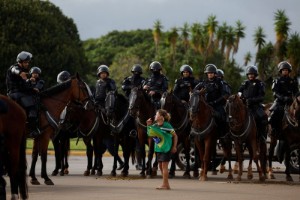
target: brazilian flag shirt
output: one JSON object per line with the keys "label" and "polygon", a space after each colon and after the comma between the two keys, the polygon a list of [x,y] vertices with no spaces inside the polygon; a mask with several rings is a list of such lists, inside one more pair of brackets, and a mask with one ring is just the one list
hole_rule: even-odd
{"label": "brazilian flag shirt", "polygon": [[147,133],[149,137],[155,137],[159,138],[160,142],[159,143],[155,143],[155,152],[161,152],[166,153],[170,151],[172,146],[172,138],[174,133],[175,135],[175,132],[173,128],[169,122],[164,122],[162,126],[158,126],[157,124],[152,124],[154,125],[147,126]]}

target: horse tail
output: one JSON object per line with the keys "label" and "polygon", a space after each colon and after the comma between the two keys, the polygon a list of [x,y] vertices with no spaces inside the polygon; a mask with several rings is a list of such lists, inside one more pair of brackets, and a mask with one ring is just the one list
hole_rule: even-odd
{"label": "horse tail", "polygon": [[136,162],[136,156],[135,145],[131,145],[132,147],[130,149],[130,153],[132,161],[133,166]]}
{"label": "horse tail", "polygon": [[28,194],[27,177],[27,173],[26,175],[27,169],[26,151],[26,133],[24,129],[24,133],[23,135],[21,144],[20,149],[20,153],[19,170],[18,175],[19,185],[19,189],[21,197],[21,199],[28,199]]}

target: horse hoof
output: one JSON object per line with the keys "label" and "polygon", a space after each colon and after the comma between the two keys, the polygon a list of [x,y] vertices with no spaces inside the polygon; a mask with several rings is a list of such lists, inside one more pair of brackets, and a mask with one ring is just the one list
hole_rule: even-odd
{"label": "horse hoof", "polygon": [[117,175],[115,171],[111,171],[110,176],[116,177],[116,175]]}
{"label": "horse hoof", "polygon": [[269,174],[269,179],[275,179],[277,178],[273,175],[275,174]]}
{"label": "horse hoof", "polygon": [[91,170],[91,175],[95,175],[96,173],[96,171],[95,170]]}
{"label": "horse hoof", "polygon": [[44,183],[47,185],[54,185],[54,184],[51,179],[47,179],[49,180],[45,180]]}
{"label": "horse hoof", "polygon": [[218,171],[217,170],[213,170],[212,173],[212,175],[217,175]]}
{"label": "horse hoof", "polygon": [[54,170],[51,175],[53,176],[57,176],[58,172],[59,171]]}
{"label": "horse hoof", "polygon": [[242,180],[241,177],[237,177],[236,180],[237,181],[241,181]]}
{"label": "horse hoof", "polygon": [[194,178],[198,178],[199,176],[199,172],[193,172],[193,176]]}
{"label": "horse hoof", "polygon": [[227,180],[233,180],[233,175],[231,174],[227,176]]}
{"label": "horse hoof", "polygon": [[64,172],[62,171],[60,171],[60,176],[64,176]]}
{"label": "horse hoof", "polygon": [[125,164],[123,163],[116,169],[118,170],[122,170],[124,168]]}
{"label": "horse hoof", "polygon": [[64,172],[64,174],[68,175],[69,174],[69,170],[67,169],[65,169]]}
{"label": "horse hoof", "polygon": [[235,174],[238,174],[238,170],[233,170],[234,175]]}
{"label": "horse hoof", "polygon": [[253,179],[253,175],[247,175],[247,179],[250,180],[252,180]]}
{"label": "horse hoof", "polygon": [[147,175],[146,178],[147,179],[151,179],[154,178],[150,175]]}
{"label": "horse hoof", "polygon": [[189,172],[185,172],[183,175],[184,178],[189,179],[191,178],[191,176]]}
{"label": "horse hoof", "polygon": [[202,175],[199,179],[199,181],[207,181],[209,179],[207,177],[203,176]]}
{"label": "horse hoof", "polygon": [[[11,196],[11,200],[18,200],[19,198],[18,194],[12,194]],[[6,199],[5,195],[3,198],[2,197],[1,195],[0,198],[1,196],[0,200],[1,199]]]}
{"label": "horse hoof", "polygon": [[97,171],[97,176],[102,176],[103,174],[104,173],[100,170]]}
{"label": "horse hoof", "polygon": [[40,182],[36,179],[31,179],[30,182],[32,185],[40,185]]}
{"label": "horse hoof", "polygon": [[175,177],[175,174],[171,173],[171,175],[169,172],[168,178],[171,179]]}
{"label": "horse hoof", "polygon": [[127,172],[123,171],[122,170],[121,175],[124,177],[128,177],[128,173],[129,174],[127,170]]}
{"label": "horse hoof", "polygon": [[87,171],[84,171],[84,176],[89,176],[90,175],[90,171],[89,170],[85,170]]}
{"label": "horse hoof", "polygon": [[226,167],[223,165],[222,164],[219,170],[219,171],[221,174],[225,172],[226,171]]}
{"label": "horse hoof", "polygon": [[286,176],[286,181],[291,182],[293,182],[293,178],[289,175]]}
{"label": "horse hoof", "polygon": [[157,176],[157,170],[153,171],[152,170],[151,176],[153,177]]}
{"label": "horse hoof", "polygon": [[141,172],[140,175],[140,177],[145,178],[146,177],[144,172]]}
{"label": "horse hoof", "polygon": [[260,182],[265,182],[265,176],[262,176],[259,178]]}

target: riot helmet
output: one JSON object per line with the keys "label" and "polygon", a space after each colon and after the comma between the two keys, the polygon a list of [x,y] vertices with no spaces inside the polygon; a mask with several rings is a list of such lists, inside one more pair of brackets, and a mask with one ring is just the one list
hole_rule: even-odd
{"label": "riot helmet", "polygon": [[69,72],[67,71],[64,71],[60,72],[57,76],[57,82],[60,83],[64,82],[70,79],[71,76]]}
{"label": "riot helmet", "polygon": [[109,74],[109,70],[108,66],[104,65],[100,65],[97,70],[97,76],[99,76],[102,72],[106,72],[108,76]]}
{"label": "riot helmet", "polygon": [[207,64],[205,67],[205,71],[204,72],[205,74],[209,73],[213,73],[216,74],[217,72],[217,67],[213,64]]}
{"label": "riot helmet", "polygon": [[162,65],[157,61],[155,61],[150,64],[150,69],[152,72],[156,72],[162,70]]}
{"label": "riot helmet", "polygon": [[29,72],[30,76],[31,75],[34,73],[41,75],[41,69],[40,68],[35,66],[36,67],[32,67]]}
{"label": "riot helmet", "polygon": [[180,67],[180,71],[181,75],[184,71],[188,71],[191,75],[193,72],[193,68],[188,65],[183,65]]}
{"label": "riot helmet", "polygon": [[246,71],[246,75],[250,74],[254,74],[256,77],[258,75],[258,71],[256,66],[252,65],[250,66],[248,66]]}
{"label": "riot helmet", "polygon": [[20,52],[17,56],[17,57],[16,61],[21,63],[22,62],[27,61],[31,61],[32,57],[32,54],[28,52],[24,51]]}
{"label": "riot helmet", "polygon": [[217,75],[218,77],[223,78],[224,76],[224,71],[220,69],[217,69]]}
{"label": "riot helmet", "polygon": [[142,68],[141,65],[137,64],[133,65],[133,66],[131,70],[132,73],[136,73],[140,74],[144,73],[142,72]]}
{"label": "riot helmet", "polygon": [[288,70],[290,73],[292,71],[292,67],[290,63],[286,61],[283,61],[279,63],[278,66],[278,72],[281,72],[281,70],[285,69],[289,69]]}

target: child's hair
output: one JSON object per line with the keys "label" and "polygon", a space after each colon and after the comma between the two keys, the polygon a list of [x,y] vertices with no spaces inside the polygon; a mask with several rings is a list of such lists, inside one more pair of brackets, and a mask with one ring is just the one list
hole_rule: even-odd
{"label": "child's hair", "polygon": [[163,116],[164,120],[169,122],[171,118],[171,116],[167,111],[163,109],[159,109],[157,112],[162,116]]}

